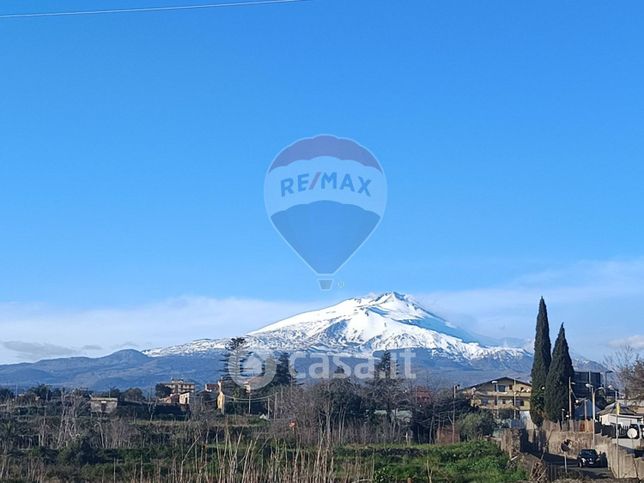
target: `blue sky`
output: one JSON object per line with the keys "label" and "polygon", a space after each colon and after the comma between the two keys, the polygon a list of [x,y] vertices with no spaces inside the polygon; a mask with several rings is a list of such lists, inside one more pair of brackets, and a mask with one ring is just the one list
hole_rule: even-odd
{"label": "blue sky", "polygon": [[[644,117],[644,64],[641,56],[644,5],[625,1],[617,7],[603,2],[498,2],[316,0],[298,4],[155,13],[0,20],[0,335],[0,362],[36,358],[16,342],[69,348],[68,352],[93,354],[116,347],[181,342],[198,337],[220,337],[298,310],[370,292],[393,290],[412,293],[476,330],[530,337],[539,294],[551,300],[552,320],[569,324],[569,338],[592,353],[606,350],[604,327],[610,324],[618,340],[629,338],[643,346],[644,236],[642,190]],[[274,156],[292,141],[321,133],[353,138],[372,150],[386,171],[389,190],[387,213],[377,231],[336,277],[344,288],[321,294],[314,275],[274,232],[263,207],[263,179]],[[198,3],[183,1],[4,1],[1,13]],[[112,341],[96,341],[100,321],[118,320],[125,327]],[[169,326],[183,320],[183,332]],[[168,317],[177,306],[190,308]]]}

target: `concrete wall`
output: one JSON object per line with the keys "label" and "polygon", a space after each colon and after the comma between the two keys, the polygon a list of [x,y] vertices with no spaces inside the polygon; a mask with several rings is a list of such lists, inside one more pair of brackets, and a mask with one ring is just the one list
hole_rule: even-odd
{"label": "concrete wall", "polygon": [[536,429],[527,431],[527,439],[529,443],[535,451],[561,455],[563,454],[561,447],[562,443],[567,440],[571,442],[570,446],[575,458],[578,451],[584,448],[592,448],[592,433],[586,432],[580,432]]}
{"label": "concrete wall", "polygon": [[592,440],[592,433],[582,432],[554,431],[547,435],[546,452],[553,454],[563,454],[561,447],[562,443],[567,440],[571,442],[570,446],[571,450],[568,454],[574,458],[576,458],[577,454],[581,449],[593,447]]}
{"label": "concrete wall", "polygon": [[615,477],[620,478],[635,478],[644,479],[644,459],[635,457],[632,450],[620,446],[616,446],[614,439],[599,435],[596,435],[596,451],[606,453],[609,467],[612,471]]}
{"label": "concrete wall", "polygon": [[[616,478],[636,478],[644,480],[644,458],[636,458],[632,450],[615,445],[615,440],[596,433],[594,448],[600,453],[606,453],[608,465]],[[585,448],[593,448],[593,433],[581,432],[560,431],[555,429],[545,430],[527,431],[527,440],[536,451],[544,451],[548,453],[562,455],[561,444],[566,440],[571,441],[572,450],[568,455],[575,459],[579,450]]]}
{"label": "concrete wall", "polygon": [[511,458],[521,453],[526,451],[527,435],[524,429],[502,429],[499,434],[499,443],[502,450]]}

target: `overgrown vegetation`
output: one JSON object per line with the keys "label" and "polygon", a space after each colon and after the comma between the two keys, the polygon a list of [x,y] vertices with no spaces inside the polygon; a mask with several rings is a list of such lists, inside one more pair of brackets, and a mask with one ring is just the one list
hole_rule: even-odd
{"label": "overgrown vegetation", "polygon": [[324,435],[317,445],[308,445],[297,439],[269,436],[264,432],[267,428],[242,418],[236,426],[227,426],[223,420],[206,423],[177,422],[171,425],[159,423],[127,422],[116,418],[107,424],[113,433],[116,425],[130,433],[127,441],[113,441],[102,448],[99,434],[89,434],[58,449],[38,447],[16,449],[4,453],[0,465],[0,477],[4,481],[157,481],[180,482],[188,481],[219,482],[294,482],[350,481],[363,480],[380,482],[413,481],[451,482],[504,482],[517,481],[525,477],[521,471],[511,466],[507,458],[494,443],[479,441],[443,446],[392,443],[363,445],[351,444],[326,445]]}
{"label": "overgrown vegetation", "polygon": [[[0,391],[0,481],[19,481],[258,482],[330,482],[368,481],[497,482],[516,481],[526,476],[510,465],[495,443],[483,440],[495,427],[489,413],[477,412],[465,399],[436,391],[432,400],[414,400],[414,391],[390,380],[389,362],[385,356],[373,381],[364,385],[341,375],[314,385],[298,386],[282,373],[283,382],[272,387],[271,397],[252,406],[249,415],[247,402],[231,401],[232,414],[220,415],[213,399],[202,394],[192,402],[190,410],[172,414],[158,409],[165,406],[154,397],[147,400],[139,390],[107,391],[105,396],[119,397],[122,405],[112,414],[91,413],[88,393],[39,387],[17,396],[10,391]],[[468,441],[449,445],[426,444],[436,442],[441,431]],[[269,402],[271,418],[265,418]]]}

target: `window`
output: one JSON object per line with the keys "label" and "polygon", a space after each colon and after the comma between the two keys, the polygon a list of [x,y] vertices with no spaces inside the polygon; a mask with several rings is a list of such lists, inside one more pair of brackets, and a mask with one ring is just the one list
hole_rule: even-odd
{"label": "window", "polygon": [[506,392],[506,385],[497,385],[497,388],[498,392]]}
{"label": "window", "polygon": [[519,406],[523,406],[525,405],[525,401],[524,400],[520,400],[519,402]]}

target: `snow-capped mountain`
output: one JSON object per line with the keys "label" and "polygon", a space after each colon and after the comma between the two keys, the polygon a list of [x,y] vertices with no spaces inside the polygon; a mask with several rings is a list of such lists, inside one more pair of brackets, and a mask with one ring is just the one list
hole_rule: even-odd
{"label": "snow-capped mountain", "polygon": [[[392,292],[379,295],[350,299],[324,309],[303,313],[280,321],[245,335],[251,350],[299,352],[296,368],[300,374],[307,374],[307,365],[319,362],[321,353],[332,353],[350,366],[356,366],[387,349],[394,353],[412,348],[412,372],[419,380],[449,387],[453,384],[469,385],[503,376],[527,380],[532,365],[531,342],[527,347],[523,341],[502,343],[482,336],[476,336],[455,326],[426,308],[409,296]],[[66,387],[85,387],[96,390],[133,387],[151,388],[160,381],[173,377],[185,378],[200,384],[217,380],[223,370],[222,354],[229,339],[203,339],[181,345],[148,350],[143,353],[133,350],[120,351],[102,358],[75,357],[45,360],[34,363],[0,365],[0,385],[14,385],[18,380],[26,387],[43,383]],[[591,361],[574,360],[576,370],[606,370]]]}
{"label": "snow-capped mountain", "polygon": [[[422,349],[429,352],[430,356],[457,361],[474,361],[484,359],[509,360],[530,357],[525,349],[486,345],[478,341],[475,337],[428,310],[410,296],[392,292],[379,295],[349,299],[328,308],[304,313],[288,318],[247,334],[246,338],[251,349],[288,352],[303,351],[330,352],[359,357],[367,357],[378,351],[409,349]],[[145,354],[152,357],[206,354],[223,350],[227,340],[212,340],[206,339],[172,347],[148,350]]]}

